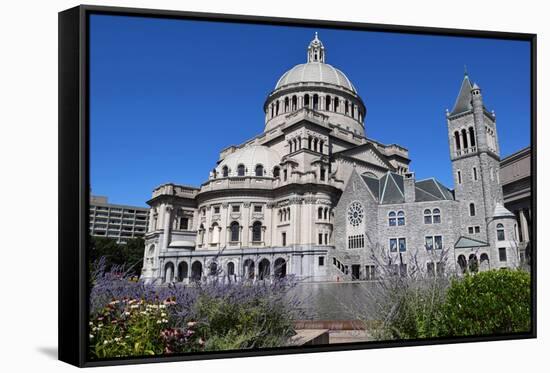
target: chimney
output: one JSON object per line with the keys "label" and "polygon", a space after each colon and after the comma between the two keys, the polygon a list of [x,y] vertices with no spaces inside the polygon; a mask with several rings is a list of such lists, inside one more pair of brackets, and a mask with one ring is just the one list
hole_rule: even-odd
{"label": "chimney", "polygon": [[404,174],[404,187],[405,201],[406,203],[415,201],[415,177],[413,172],[408,172]]}

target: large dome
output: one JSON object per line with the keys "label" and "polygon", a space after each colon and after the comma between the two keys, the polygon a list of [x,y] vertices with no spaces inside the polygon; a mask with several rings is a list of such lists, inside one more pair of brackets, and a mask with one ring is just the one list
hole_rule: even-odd
{"label": "large dome", "polygon": [[309,62],[307,63],[297,65],[282,75],[276,85],[275,89],[298,83],[324,83],[343,87],[356,93],[355,87],[343,72],[326,63],[320,62]]}
{"label": "large dome", "polygon": [[273,169],[281,160],[281,156],[274,150],[265,146],[259,145],[253,145],[251,146],[247,146],[228,155],[216,168],[217,174],[223,177],[224,167],[227,167],[228,172],[228,176],[238,176],[238,168],[240,165],[244,165],[244,176],[255,176],[256,166],[261,165],[264,171],[263,176],[272,176]]}

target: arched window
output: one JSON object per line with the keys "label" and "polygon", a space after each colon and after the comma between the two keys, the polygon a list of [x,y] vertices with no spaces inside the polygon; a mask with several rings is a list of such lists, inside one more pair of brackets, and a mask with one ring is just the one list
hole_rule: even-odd
{"label": "arched window", "polygon": [[168,262],[165,266],[165,276],[164,281],[168,283],[168,282],[172,282],[174,278],[174,266],[172,262]]}
{"label": "arched window", "polygon": [[314,144],[313,149],[316,153],[317,152],[318,140],[316,137],[313,141]]}
{"label": "arched window", "polygon": [[191,267],[191,280],[196,281],[200,281],[202,276],[202,263],[198,261],[194,261]]}
{"label": "arched window", "polygon": [[237,170],[237,175],[240,176],[244,176],[245,174],[245,166],[243,164],[239,164],[241,165],[238,165]]}
{"label": "arched window", "polygon": [[464,255],[459,255],[457,261],[458,264],[463,274],[464,273],[465,273],[467,269],[467,263],[466,259]]}
{"label": "arched window", "polygon": [[259,221],[257,221],[253,223],[252,230],[252,241],[255,242],[261,242],[262,230],[262,223]]}
{"label": "arched window", "polygon": [[289,221],[291,217],[291,213],[290,208],[287,208],[287,218]]}
{"label": "arched window", "polygon": [[270,108],[271,114],[271,118],[275,117],[274,116],[274,104],[271,104]]}
{"label": "arched window", "polygon": [[455,143],[456,151],[458,152],[460,149],[461,148],[460,143],[460,136],[458,131],[455,131],[454,133]]}
{"label": "arched window", "polygon": [[330,110],[331,98],[330,94],[329,96],[328,94],[325,98],[325,110],[328,111]]}
{"label": "arched window", "polygon": [[222,169],[222,176],[224,177],[228,177],[229,173],[229,170],[227,166],[224,166]]}
{"label": "arched window", "polygon": [[275,178],[279,178],[280,176],[280,168],[277,166],[276,165],[273,169],[273,177]]}
{"label": "arched window", "polygon": [[323,209],[324,208],[320,207],[318,209],[318,219],[322,219],[323,217]]}
{"label": "arched window", "polygon": [[470,254],[468,261],[468,269],[471,273],[475,273],[478,272],[479,267],[479,263],[476,255],[474,254]]}
{"label": "arched window", "polygon": [[328,210],[329,212],[328,208],[325,208],[324,211],[324,219],[327,220],[328,220]]}
{"label": "arched window", "polygon": [[432,224],[432,217],[431,210],[429,209],[425,209],[424,212],[424,223],[427,224]]}
{"label": "arched window", "polygon": [[275,115],[278,115],[279,113],[279,100],[277,100],[276,103]]}
{"label": "arched window", "polygon": [[398,226],[404,226],[405,224],[405,216],[404,211],[399,211],[397,214],[397,220]]}
{"label": "arched window", "polygon": [[321,181],[325,181],[326,173],[326,171],[324,167],[321,167],[320,170],[320,179]]}
{"label": "arched window", "polygon": [[227,262],[227,272],[228,276],[234,276],[235,272],[235,266],[233,262],[229,262],[228,264]]}
{"label": "arched window", "polygon": [[182,281],[186,278],[188,277],[188,265],[186,261],[179,263],[178,268],[178,272],[177,277],[178,281]]}
{"label": "arched window", "polygon": [[275,260],[274,267],[274,273],[277,278],[284,278],[286,275],[286,263],[285,259],[281,258],[279,258]]}
{"label": "arched window", "polygon": [[309,94],[305,94],[304,99],[304,105],[305,107],[309,107],[309,106],[310,102],[309,104],[310,99]]}
{"label": "arched window", "polygon": [[497,236],[497,240],[500,241],[504,241],[505,239],[505,233],[503,224],[498,223],[496,227]]}
{"label": "arched window", "polygon": [[333,111],[336,112],[338,111],[339,105],[339,99],[340,98],[336,97],[334,99],[334,106],[333,104],[334,108]]}
{"label": "arched window", "polygon": [[310,135],[308,138],[308,149],[311,150],[312,150],[312,138]]}
{"label": "arched window", "polygon": [[255,265],[253,260],[249,259],[246,259],[243,264],[244,279],[254,279],[254,269]]}
{"label": "arched window", "polygon": [[289,108],[289,98],[287,97],[285,97],[284,104],[284,111],[287,112],[288,112]]}
{"label": "arched window", "polygon": [[390,211],[388,215],[388,218],[389,226],[396,226],[396,215],[395,211]]}
{"label": "arched window", "polygon": [[467,133],[465,129],[462,129],[461,134],[462,134],[463,142],[463,148],[466,149],[468,148]]}
{"label": "arched window", "polygon": [[322,153],[323,153],[324,143],[323,139],[322,141],[321,139],[319,142],[319,152]]}
{"label": "arched window", "polygon": [[441,223],[441,216],[440,209],[436,208],[434,209],[433,210],[433,223],[436,224]]}
{"label": "arched window", "polygon": [[319,105],[319,96],[316,94],[314,94],[313,99],[313,109],[317,110]]}
{"label": "arched window", "polygon": [[259,177],[263,176],[264,172],[263,166],[260,164],[258,164],[255,169],[255,176]]}
{"label": "arched window", "polygon": [[297,108],[297,98],[294,94],[294,96],[292,96],[292,109],[294,112]]}
{"label": "arched window", "polygon": [[469,207],[470,215],[471,216],[475,216],[476,214],[475,205],[474,203],[470,203]]}
{"label": "arched window", "polygon": [[270,275],[270,264],[269,260],[264,258],[259,262],[258,271],[258,278],[259,280],[263,280],[267,279]]}
{"label": "arched window", "polygon": [[488,255],[486,253],[482,253],[480,257],[480,268],[482,271],[489,270],[490,268],[490,264]]}
{"label": "arched window", "polygon": [[240,227],[238,222],[234,221],[230,224],[230,229],[231,241],[233,242],[237,242],[239,241]]}
{"label": "arched window", "polygon": [[345,110],[345,114],[348,115],[349,113],[349,104],[348,100],[345,100],[345,105],[344,103]]}
{"label": "arched window", "polygon": [[215,168],[212,170],[212,172],[213,178],[217,178],[217,172]]}
{"label": "arched window", "polygon": [[355,117],[355,105],[353,104],[351,104],[351,115],[354,119]]}
{"label": "arched window", "polygon": [[475,136],[474,130],[473,127],[469,127],[469,134],[470,146],[472,146],[472,147],[476,145]]}

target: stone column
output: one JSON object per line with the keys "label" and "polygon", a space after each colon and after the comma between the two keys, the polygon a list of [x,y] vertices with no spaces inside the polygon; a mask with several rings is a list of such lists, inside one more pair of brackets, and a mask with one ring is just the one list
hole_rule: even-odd
{"label": "stone column", "polygon": [[522,232],[523,240],[526,243],[530,241],[529,235],[528,222],[526,216],[525,209],[521,209],[520,212],[520,228]]}
{"label": "stone column", "polygon": [[172,207],[167,205],[165,207],[165,212],[163,218],[163,236],[162,251],[166,251],[169,244],[170,238],[170,227],[171,215]]}

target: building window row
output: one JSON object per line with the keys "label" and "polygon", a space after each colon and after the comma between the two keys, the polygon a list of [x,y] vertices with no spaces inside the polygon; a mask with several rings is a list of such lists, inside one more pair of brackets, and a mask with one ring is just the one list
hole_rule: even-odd
{"label": "building window row", "polygon": [[271,119],[277,116],[295,111],[304,107],[315,110],[319,110],[344,114],[362,122],[364,115],[358,105],[349,100],[329,95],[324,96],[316,94],[306,94],[302,96],[293,95],[281,98],[271,103],[266,114]]}
{"label": "building window row", "polygon": [[327,222],[330,218],[331,211],[330,210],[328,207],[319,207],[318,210],[318,217],[317,215],[318,220],[327,220]]}
{"label": "building window row", "polygon": [[469,227],[468,228],[468,233],[471,234],[475,234],[480,233],[480,226],[471,226]]}
{"label": "building window row", "polygon": [[363,248],[365,247],[365,243],[364,234],[360,234],[358,235],[354,235],[348,236],[348,248],[350,249]]}
{"label": "building window row", "polygon": [[396,212],[391,210],[388,214],[388,222],[389,226],[404,226],[405,224],[405,215],[404,211],[400,211]]}
{"label": "building window row", "polygon": [[318,235],[318,245],[328,245],[329,239],[329,234],[326,232],[319,232]]}
{"label": "building window row", "polygon": [[475,131],[473,127],[469,127],[468,129],[463,128],[463,129],[454,131],[455,151],[457,156],[471,152],[475,151],[476,144],[476,140]]}
{"label": "building window row", "polygon": [[404,252],[407,250],[406,239],[407,238],[390,238],[389,240],[389,244],[390,252],[397,252],[399,249],[399,252]]}
{"label": "building window row", "polygon": [[279,209],[278,213],[280,222],[285,222],[290,221],[291,217],[291,214],[290,207],[286,207],[286,208]]}
{"label": "building window row", "polygon": [[[326,144],[325,140],[319,138],[315,136],[309,135],[306,139],[306,137],[303,138],[300,136],[288,140],[288,144],[289,154],[295,152],[304,148],[318,153],[325,154],[325,146]],[[304,146],[302,142],[303,140],[307,142]]]}
{"label": "building window row", "polygon": [[[265,176],[265,170],[263,165],[261,164],[257,164],[254,169],[254,173],[253,175],[257,177],[261,177]],[[238,164],[236,172],[236,176],[240,177],[244,177],[248,171],[244,164]],[[231,173],[231,172],[230,168],[226,165],[222,167],[222,177],[229,177]],[[217,176],[217,171],[215,170],[213,171],[214,175],[214,178],[218,177]]]}
{"label": "building window row", "polygon": [[435,249],[436,250],[442,250],[443,246],[442,240],[442,236],[440,235],[436,235],[434,236],[426,236],[425,239],[425,246],[426,250],[430,251]]}
{"label": "building window row", "polygon": [[433,210],[429,209],[425,209],[424,212],[424,224],[437,224],[441,223],[441,213],[439,208],[434,208]]}

